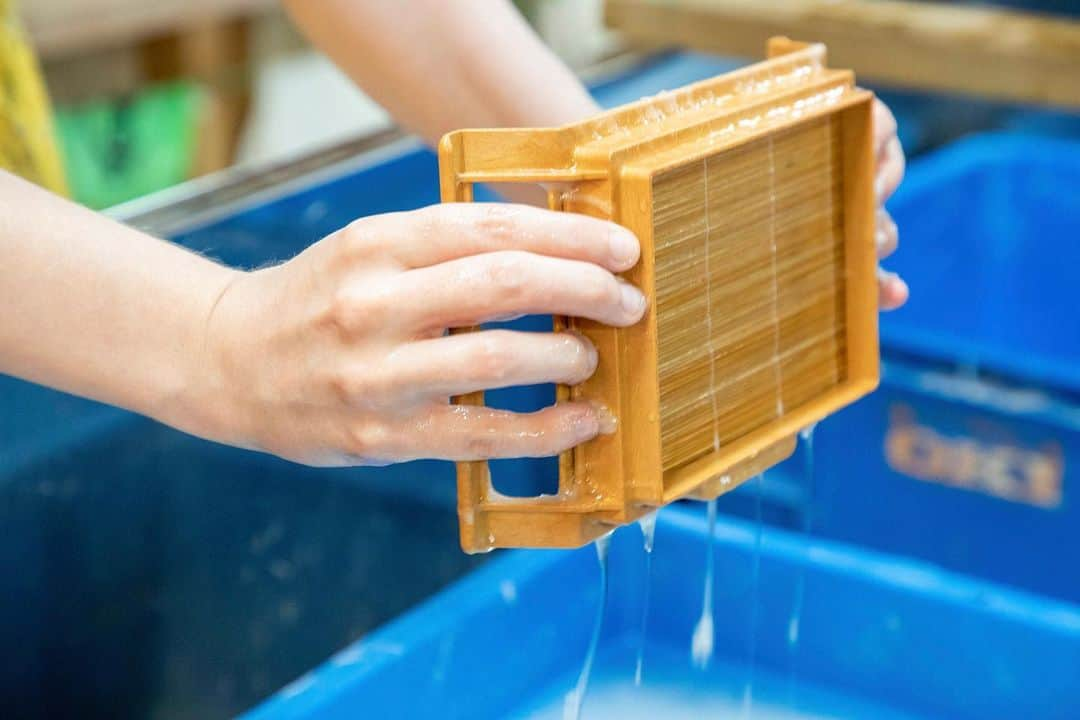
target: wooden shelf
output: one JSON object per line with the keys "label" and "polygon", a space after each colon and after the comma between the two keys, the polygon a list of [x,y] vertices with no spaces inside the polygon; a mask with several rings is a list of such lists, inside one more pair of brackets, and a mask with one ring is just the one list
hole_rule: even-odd
{"label": "wooden shelf", "polygon": [[181,79],[197,81],[206,92],[200,125],[199,145],[193,171],[196,176],[230,165],[250,102],[251,22],[277,8],[273,0],[38,0],[21,4],[24,20],[34,46],[40,54],[51,97],[57,105],[75,106],[90,101],[129,96],[145,87]]}
{"label": "wooden shelf", "polygon": [[180,32],[233,18],[262,13],[277,6],[274,0],[127,0],[33,0],[21,3],[21,12],[34,45],[43,58],[50,59],[135,44],[158,36]]}
{"label": "wooden shelf", "polygon": [[631,41],[651,46],[677,45],[703,51],[756,57],[766,37],[781,34],[826,43],[833,63],[854,69],[860,77],[909,88],[964,93],[995,99],[1080,108],[1080,22],[977,6],[890,0],[606,0],[606,21]]}

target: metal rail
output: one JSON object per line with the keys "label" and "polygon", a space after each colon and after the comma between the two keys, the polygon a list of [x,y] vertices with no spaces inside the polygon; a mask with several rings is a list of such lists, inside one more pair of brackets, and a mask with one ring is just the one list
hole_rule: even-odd
{"label": "metal rail", "polygon": [[[166,237],[195,228],[247,208],[291,194],[301,188],[356,172],[393,156],[422,146],[419,140],[396,126],[373,131],[367,134],[315,152],[266,164],[232,167],[114,207],[106,212],[109,216],[155,235]],[[648,60],[649,56],[634,52],[620,51],[580,71],[580,75],[586,83],[600,82],[626,72]]]}

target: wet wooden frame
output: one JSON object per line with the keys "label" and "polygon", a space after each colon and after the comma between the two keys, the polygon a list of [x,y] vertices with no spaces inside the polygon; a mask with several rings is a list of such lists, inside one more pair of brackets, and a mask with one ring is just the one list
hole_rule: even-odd
{"label": "wet wooden frame", "polygon": [[[460,130],[444,136],[439,148],[441,190],[443,202],[470,202],[475,182],[539,182],[548,184],[550,208],[612,219],[636,232],[642,245],[641,261],[624,276],[643,290],[651,303],[644,319],[632,328],[616,329],[576,318],[555,318],[555,328],[572,328],[586,335],[598,348],[600,363],[594,376],[579,386],[558,388],[558,397],[593,401],[610,408],[618,419],[618,431],[591,441],[559,457],[559,494],[532,498],[505,497],[495,490],[486,461],[458,464],[458,505],[462,548],[473,553],[500,547],[577,547],[662,505],[684,497],[712,498],[791,455],[798,432],[871,391],[878,382],[877,299],[873,187],[872,94],[855,86],[853,72],[826,68],[825,48],[774,37],[769,43],[766,61],[668,93],[617,108],[575,125],[546,129]],[[660,401],[653,203],[654,182],[665,172],[716,158],[823,118],[833,121],[839,137],[841,275],[837,302],[843,313],[845,375],[828,388],[766,423],[684,465],[664,471],[661,456]],[[484,404],[483,392],[454,399],[463,404]],[[774,318],[756,317],[746,323],[780,322]]]}

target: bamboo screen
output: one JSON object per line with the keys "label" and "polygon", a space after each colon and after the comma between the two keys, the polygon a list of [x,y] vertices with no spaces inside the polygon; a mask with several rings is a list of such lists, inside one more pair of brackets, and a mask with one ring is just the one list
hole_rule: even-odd
{"label": "bamboo screen", "polygon": [[665,471],[683,466],[776,419],[845,379],[845,339],[842,153],[839,123],[833,115],[664,172],[653,179],[653,199],[662,463]]}

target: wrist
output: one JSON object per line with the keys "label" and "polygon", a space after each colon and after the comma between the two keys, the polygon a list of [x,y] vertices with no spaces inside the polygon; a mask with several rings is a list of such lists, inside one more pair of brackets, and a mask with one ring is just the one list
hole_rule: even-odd
{"label": "wrist", "polygon": [[235,288],[250,273],[207,262],[208,267],[197,284],[190,308],[185,314],[184,347],[175,359],[175,385],[163,384],[148,414],[173,427],[202,438],[233,445],[246,445],[247,434],[236,399],[235,380],[226,359],[226,343],[234,332],[224,311]]}

